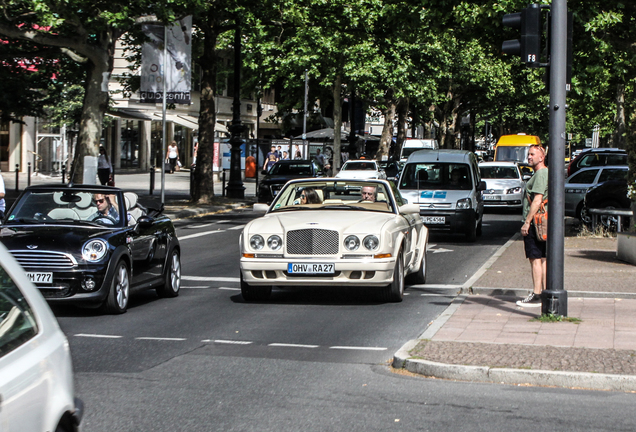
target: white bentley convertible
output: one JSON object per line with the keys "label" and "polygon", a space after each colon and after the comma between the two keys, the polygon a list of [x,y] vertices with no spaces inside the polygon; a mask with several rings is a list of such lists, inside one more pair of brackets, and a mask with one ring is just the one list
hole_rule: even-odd
{"label": "white bentley convertible", "polygon": [[406,276],[411,283],[424,284],[426,277],[426,248],[428,240],[428,231],[421,221],[418,204],[407,204],[393,184],[384,180],[350,180],[337,178],[293,180],[287,183],[269,207],[264,204],[256,204],[254,209],[267,211],[265,215],[247,224],[240,237],[240,250],[241,292],[246,301],[265,300],[270,297],[272,286],[296,287],[301,286],[352,286],[379,287],[383,301],[402,301]]}

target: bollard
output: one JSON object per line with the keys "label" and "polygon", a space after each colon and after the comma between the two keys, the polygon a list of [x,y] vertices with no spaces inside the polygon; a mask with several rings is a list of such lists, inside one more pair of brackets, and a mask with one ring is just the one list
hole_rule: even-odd
{"label": "bollard", "polygon": [[62,184],[63,184],[67,183],[65,181],[66,168],[66,164],[64,164],[63,163],[61,172],[62,174]]}
{"label": "bollard", "polygon": [[19,190],[19,164],[16,164],[15,167],[15,191],[18,192]]}
{"label": "bollard", "polygon": [[31,162],[28,162],[27,165],[27,186],[30,186],[31,184]]}
{"label": "bollard", "polygon": [[226,183],[225,185],[226,177],[226,170],[223,170],[222,179],[222,197],[225,197],[226,195],[226,189],[225,191]]}
{"label": "bollard", "polygon": [[153,193],[155,186],[155,167],[154,165],[150,167],[150,186],[149,195],[153,195]]}

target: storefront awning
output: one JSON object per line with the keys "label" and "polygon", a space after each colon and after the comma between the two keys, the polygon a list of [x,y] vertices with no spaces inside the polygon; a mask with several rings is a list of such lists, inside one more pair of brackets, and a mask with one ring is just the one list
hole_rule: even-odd
{"label": "storefront awning", "polygon": [[106,113],[106,115],[112,117],[116,117],[125,119],[140,120],[153,120],[153,118],[147,114],[138,111],[124,110],[119,110],[113,111]]}
{"label": "storefront awning", "polygon": [[[198,120],[196,117],[180,114],[179,115],[171,114],[166,114],[166,120],[187,128],[195,130],[199,129]],[[228,129],[223,125],[217,122],[215,127],[215,131],[220,132],[228,133]],[[154,113],[155,117],[154,121],[155,120],[162,120],[162,113]]]}

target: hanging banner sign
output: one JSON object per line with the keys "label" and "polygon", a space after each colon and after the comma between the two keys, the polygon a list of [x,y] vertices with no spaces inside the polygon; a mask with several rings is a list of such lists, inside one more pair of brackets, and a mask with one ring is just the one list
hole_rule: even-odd
{"label": "hanging banner sign", "polygon": [[167,28],[167,57],[164,64],[164,25],[152,23],[142,25],[142,30],[150,41],[145,43],[142,48],[142,56],[140,98],[140,103],[161,103],[163,95],[163,80],[166,79],[166,98],[168,103],[191,104],[191,51],[192,17],[187,16]]}

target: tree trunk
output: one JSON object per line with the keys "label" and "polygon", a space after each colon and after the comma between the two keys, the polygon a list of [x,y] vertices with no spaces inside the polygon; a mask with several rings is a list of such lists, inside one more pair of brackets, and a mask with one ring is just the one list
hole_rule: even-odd
{"label": "tree trunk", "polygon": [[375,157],[378,161],[388,158],[393,134],[393,124],[396,108],[396,102],[393,97],[394,93],[392,89],[389,89],[386,93],[386,108],[383,113],[384,115],[384,124],[378,150]]}
{"label": "tree trunk", "polygon": [[90,156],[98,157],[99,148],[102,132],[102,124],[104,115],[108,107],[108,91],[102,91],[102,85],[105,81],[106,89],[109,77],[113,67],[114,45],[115,37],[112,32],[103,32],[98,35],[99,48],[95,48],[95,55],[91,56],[87,64],[87,68],[84,99],[78,136],[70,179],[77,184],[88,183],[92,184],[96,182],[96,178],[90,179],[84,179],[84,156]]}
{"label": "tree trunk", "polygon": [[621,83],[617,85],[616,104],[616,113],[614,121],[615,123],[615,130],[613,136],[613,143],[616,148],[624,149],[626,145],[626,129],[625,106],[625,85]]}
{"label": "tree trunk", "polygon": [[333,159],[333,164],[332,171],[335,176],[336,172],[336,169],[340,170],[341,146],[342,110],[342,100],[341,96],[342,78],[341,74],[337,72],[335,79],[333,91],[334,107],[333,111],[334,123]]}
{"label": "tree trunk", "polygon": [[398,159],[404,142],[406,140],[407,130],[407,117],[409,109],[409,101],[408,97],[402,97],[398,99],[396,107],[396,113],[398,117],[396,145],[392,155],[393,158]]}
{"label": "tree trunk", "polygon": [[217,58],[216,45],[218,34],[213,26],[200,26],[205,34],[204,51],[200,61],[202,72],[200,105],[199,120],[199,136],[196,166],[191,193],[192,202],[205,203],[210,202],[214,196],[214,145],[216,118],[216,107],[215,103],[217,70]]}

